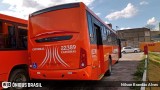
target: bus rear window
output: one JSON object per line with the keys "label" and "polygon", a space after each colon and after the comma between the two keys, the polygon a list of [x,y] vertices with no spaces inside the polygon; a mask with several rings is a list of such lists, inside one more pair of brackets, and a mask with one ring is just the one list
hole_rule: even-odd
{"label": "bus rear window", "polygon": [[43,38],[35,40],[37,43],[49,42],[53,42],[66,40],[70,40],[72,37],[72,35],[69,35],[65,36],[61,36],[51,37]]}
{"label": "bus rear window", "polygon": [[33,38],[37,35],[48,32],[56,32],[60,31],[65,32],[65,31],[69,32],[70,31],[75,32],[79,32],[81,27],[81,23],[80,20],[81,22],[80,13],[80,8],[68,8],[70,9],[65,9],[52,11],[37,15],[33,17],[30,17],[29,24],[33,27],[29,27],[30,29],[30,34],[31,38]]}

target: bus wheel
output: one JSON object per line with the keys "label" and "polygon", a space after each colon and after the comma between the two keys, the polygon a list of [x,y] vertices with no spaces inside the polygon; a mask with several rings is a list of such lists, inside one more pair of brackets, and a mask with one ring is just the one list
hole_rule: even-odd
{"label": "bus wheel", "polygon": [[108,62],[109,67],[107,73],[106,71],[105,76],[111,76],[112,68],[112,60],[113,59],[109,58],[109,64]]}
{"label": "bus wheel", "polygon": [[[15,70],[10,74],[9,81],[13,83],[14,82],[15,83],[27,83],[29,80],[28,74],[27,74],[26,70],[22,69],[17,69]],[[25,87],[13,87],[9,88],[9,90],[27,90],[27,88]],[[15,84],[13,84],[13,85],[14,85]]]}
{"label": "bus wheel", "polygon": [[119,63],[119,59],[118,61],[117,59],[116,64]]}

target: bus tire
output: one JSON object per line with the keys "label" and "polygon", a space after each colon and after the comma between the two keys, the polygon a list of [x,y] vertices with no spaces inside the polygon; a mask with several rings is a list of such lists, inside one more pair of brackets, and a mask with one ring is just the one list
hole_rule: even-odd
{"label": "bus tire", "polygon": [[[27,71],[23,69],[17,69],[13,71],[12,71],[9,78],[9,82],[20,83],[28,83],[29,79],[29,77]],[[27,90],[27,87],[10,87],[9,90]]]}
{"label": "bus tire", "polygon": [[119,59],[118,61],[117,59],[116,64],[119,63]]}
{"label": "bus tire", "polygon": [[106,73],[105,72],[105,76],[111,76],[112,68],[112,60],[113,59],[109,58],[109,64],[108,62],[109,67]]}

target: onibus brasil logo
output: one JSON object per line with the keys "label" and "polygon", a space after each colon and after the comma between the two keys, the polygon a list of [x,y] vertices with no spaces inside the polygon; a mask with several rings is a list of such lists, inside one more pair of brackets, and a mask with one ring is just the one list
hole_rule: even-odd
{"label": "onibus brasil logo", "polygon": [[2,88],[6,89],[12,87],[19,88],[32,87],[42,87],[41,83],[21,83],[7,82],[2,82]]}

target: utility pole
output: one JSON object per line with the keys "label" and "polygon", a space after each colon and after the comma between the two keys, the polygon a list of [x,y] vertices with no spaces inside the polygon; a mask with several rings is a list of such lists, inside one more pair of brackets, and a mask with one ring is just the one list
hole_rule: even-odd
{"label": "utility pole", "polygon": [[160,30],[160,21],[159,23],[159,32]]}

